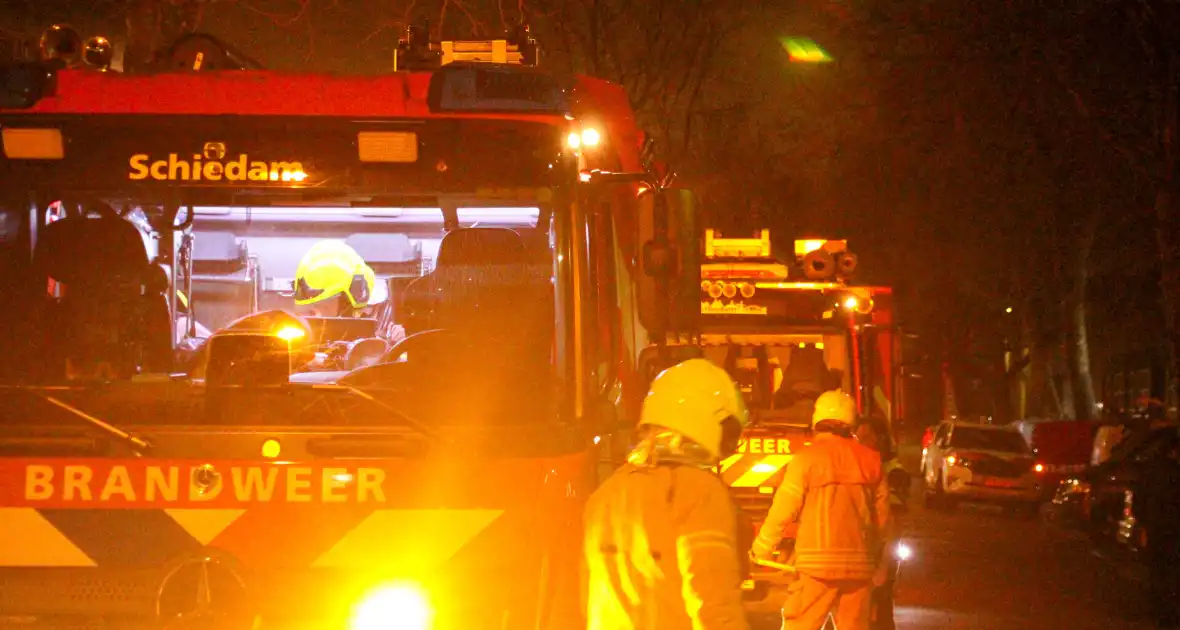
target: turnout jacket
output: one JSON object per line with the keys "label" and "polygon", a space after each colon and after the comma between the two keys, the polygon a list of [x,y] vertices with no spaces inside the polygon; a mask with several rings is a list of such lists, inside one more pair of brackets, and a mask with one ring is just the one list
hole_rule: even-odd
{"label": "turnout jacket", "polygon": [[815,435],[811,445],[794,456],[776,493],[767,517],[754,543],[753,552],[757,557],[768,557],[783,539],[786,526],[797,522],[798,526],[794,549],[796,570],[821,580],[867,580],[872,578],[882,560],[890,523],[890,494],[878,453],[852,440],[825,433]]}
{"label": "turnout jacket", "polygon": [[737,513],[728,490],[716,474],[690,465],[661,465],[644,467],[627,464],[620,468],[590,498],[586,507],[584,547],[588,630],[748,630],[741,600],[739,558],[736,540]]}

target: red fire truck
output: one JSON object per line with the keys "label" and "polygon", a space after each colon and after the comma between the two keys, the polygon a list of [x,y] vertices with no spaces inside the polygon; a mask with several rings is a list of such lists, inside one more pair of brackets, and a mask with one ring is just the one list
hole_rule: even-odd
{"label": "red fire truck", "polygon": [[[854,397],[861,417],[877,416],[894,428],[902,415],[902,402],[896,380],[899,351],[890,288],[850,285],[858,260],[843,240],[799,239],[785,261],[774,256],[769,230],[762,230],[755,238],[723,238],[713,230],[706,230],[700,288],[701,340],[706,357],[729,370],[743,388],[753,419],[737,454],[721,462],[720,472],[756,528],[760,525],[795,450],[807,444],[814,402],[822,392],[839,388]],[[743,585],[752,600],[765,596],[766,574],[757,570]]]}
{"label": "red fire truck", "polygon": [[[164,626],[366,628],[573,628],[579,624],[580,508],[594,485],[600,448],[643,390],[635,380],[638,351],[675,324],[669,295],[699,282],[695,267],[675,262],[696,248],[676,243],[693,215],[689,193],[665,189],[621,88],[589,77],[561,77],[536,68],[536,45],[524,32],[498,41],[428,43],[417,28],[398,46],[396,72],[369,78],[262,71],[212,37],[191,36],[170,49],[152,73],[127,75],[109,70],[109,46],[58,27],[42,45],[43,58],[0,67],[0,257],[5,263],[0,425],[0,623]],[[377,277],[372,299],[360,317],[309,316],[295,305],[293,280],[300,257],[321,240],[344,241]]]}

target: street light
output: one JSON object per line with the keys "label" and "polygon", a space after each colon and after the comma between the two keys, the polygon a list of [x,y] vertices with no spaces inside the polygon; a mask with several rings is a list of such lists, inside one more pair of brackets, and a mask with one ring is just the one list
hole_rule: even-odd
{"label": "street light", "polygon": [[810,38],[802,37],[787,37],[782,40],[782,44],[787,51],[791,63],[801,63],[812,64],[829,63],[835,60],[830,55]]}

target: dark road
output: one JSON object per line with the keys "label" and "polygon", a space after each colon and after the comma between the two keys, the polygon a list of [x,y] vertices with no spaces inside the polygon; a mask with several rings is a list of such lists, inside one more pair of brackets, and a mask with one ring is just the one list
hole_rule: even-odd
{"label": "dark road", "polygon": [[[915,509],[907,518],[905,538],[915,554],[902,570],[897,593],[896,617],[898,630],[1058,630],[1099,630],[1146,629],[1155,627],[1146,620],[1134,572],[1094,555],[1085,540],[1037,520],[1008,514],[987,506],[963,505],[950,512],[923,508],[917,485],[912,496]],[[779,627],[770,617],[759,617],[758,630]]]}
{"label": "dark road", "polygon": [[924,630],[943,629],[1127,629],[1152,627],[1134,620],[1143,618],[1137,586],[1127,571],[1117,571],[1113,564],[1092,554],[1086,541],[1033,519],[1023,518],[981,506],[965,505],[947,513],[918,508],[909,520],[907,537],[916,555],[904,569],[897,596],[898,606],[896,617],[900,629]]}

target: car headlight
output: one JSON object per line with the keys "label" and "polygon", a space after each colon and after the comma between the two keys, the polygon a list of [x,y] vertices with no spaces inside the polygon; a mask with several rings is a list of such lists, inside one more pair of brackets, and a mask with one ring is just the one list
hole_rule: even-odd
{"label": "car headlight", "polygon": [[354,607],[349,626],[350,630],[428,630],[432,629],[433,611],[428,598],[421,588],[410,584],[397,584],[379,587],[369,593]]}

